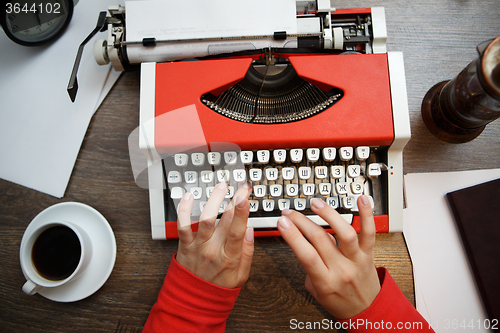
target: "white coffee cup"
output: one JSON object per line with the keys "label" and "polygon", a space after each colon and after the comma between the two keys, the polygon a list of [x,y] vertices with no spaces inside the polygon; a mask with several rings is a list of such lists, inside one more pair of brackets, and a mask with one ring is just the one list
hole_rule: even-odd
{"label": "white coffee cup", "polygon": [[[81,275],[88,265],[92,256],[92,245],[91,240],[83,229],[75,224],[67,221],[48,221],[39,224],[34,228],[28,228],[22,238],[20,250],[20,261],[22,270],[27,280],[22,289],[27,295],[33,295],[43,288],[54,288],[65,284],[76,279]],[[77,250],[79,246],[80,251],[79,256]]]}

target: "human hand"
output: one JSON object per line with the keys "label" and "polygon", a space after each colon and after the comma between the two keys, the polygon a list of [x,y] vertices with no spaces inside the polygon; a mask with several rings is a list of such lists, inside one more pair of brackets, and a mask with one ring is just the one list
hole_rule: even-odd
{"label": "human hand", "polygon": [[359,237],[353,227],[346,222],[335,210],[319,199],[312,199],[311,208],[314,212],[325,220],[336,233],[337,240],[327,233],[319,226],[300,213],[292,210],[285,210],[278,221],[278,228],[283,238],[290,246],[307,273],[305,287],[320,304],[337,319],[349,319],[360,313],[370,306],[380,290],[380,285],[373,258],[373,252],[376,231],[371,206],[366,196],[360,196],[357,201],[361,223],[361,229]]}
{"label": "human hand", "polygon": [[242,286],[249,276],[251,262],[254,250],[254,241],[253,228],[247,228],[247,223],[249,211],[249,205],[248,198],[252,190],[248,183],[241,186],[236,192],[233,199],[226,209],[215,228],[215,223],[219,209],[228,190],[226,183],[219,183],[215,187],[200,216],[199,221],[198,232],[193,232],[191,228],[191,211],[194,199],[188,191],[180,201],[177,226],[179,238],[179,246],[176,258],[179,264],[195,275],[206,281],[225,288],[234,288]]}

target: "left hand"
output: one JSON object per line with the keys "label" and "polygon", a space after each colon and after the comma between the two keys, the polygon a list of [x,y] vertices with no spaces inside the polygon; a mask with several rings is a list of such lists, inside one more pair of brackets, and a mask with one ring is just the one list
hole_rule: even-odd
{"label": "left hand", "polygon": [[254,249],[254,241],[253,228],[247,228],[247,223],[249,212],[249,205],[248,198],[252,190],[248,184],[242,185],[236,192],[233,199],[226,209],[215,228],[215,223],[219,209],[228,190],[226,183],[219,183],[214,189],[207,203],[200,216],[199,221],[198,232],[193,232],[191,228],[191,211],[194,199],[189,192],[185,194],[179,205],[177,229],[179,236],[179,246],[177,256],[178,263],[195,275],[206,281],[222,287],[229,288],[241,287],[248,280]]}

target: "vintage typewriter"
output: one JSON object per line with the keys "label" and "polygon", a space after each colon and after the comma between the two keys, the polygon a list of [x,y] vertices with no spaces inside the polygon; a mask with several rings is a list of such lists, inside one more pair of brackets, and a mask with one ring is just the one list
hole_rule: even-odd
{"label": "vintage typewriter", "polygon": [[[359,231],[356,198],[363,193],[370,197],[375,217],[377,232],[402,231],[403,192],[402,177],[402,151],[410,137],[410,132],[403,59],[401,52],[386,52],[385,12],[383,8],[347,9],[332,9],[329,1],[297,1],[292,13],[296,26],[291,31],[273,31],[257,35],[161,39],[144,32],[142,39],[125,34],[125,9],[121,7],[110,9],[111,17],[107,18],[109,40],[97,42],[96,57],[102,64],[111,61],[116,68],[141,64],[141,87],[139,145],[148,161],[147,175],[150,201],[152,235],[154,239],[176,238],[176,209],[183,194],[189,190],[195,197],[192,219],[196,221],[214,186],[221,181],[228,182],[229,190],[219,212],[224,210],[239,186],[248,181],[253,187],[250,203],[249,226],[254,226],[256,236],[278,235],[276,223],[282,209],[289,208],[299,210],[329,231],[328,226],[310,210],[310,198],[322,198]],[[133,14],[127,4],[127,19],[133,19]]]}

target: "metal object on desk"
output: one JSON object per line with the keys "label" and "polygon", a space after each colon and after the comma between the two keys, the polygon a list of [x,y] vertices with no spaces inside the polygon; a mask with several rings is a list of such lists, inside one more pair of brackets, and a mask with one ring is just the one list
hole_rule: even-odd
{"label": "metal object on desk", "polygon": [[37,46],[46,44],[55,40],[66,30],[73,16],[73,9],[80,0],[54,0],[52,1],[43,0],[39,1],[26,1],[22,2],[10,1],[5,1],[5,12],[0,14],[0,24],[9,38],[18,44],[26,46]]}
{"label": "metal object on desk", "polygon": [[424,122],[431,133],[441,140],[452,143],[462,143],[470,141],[479,136],[488,123],[500,117],[500,36],[498,38],[481,43],[477,48],[479,56],[466,67],[458,76],[451,80],[441,82],[433,86],[424,97],[422,104],[422,115]]}

